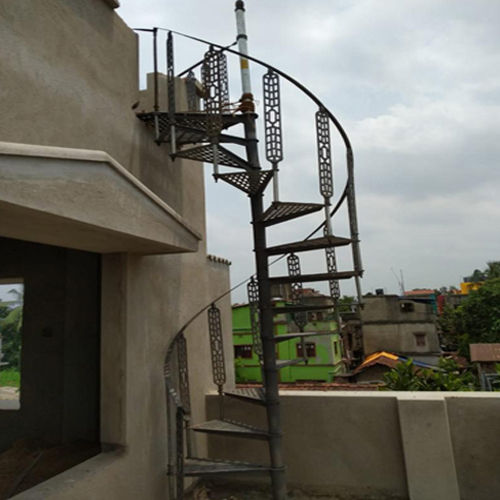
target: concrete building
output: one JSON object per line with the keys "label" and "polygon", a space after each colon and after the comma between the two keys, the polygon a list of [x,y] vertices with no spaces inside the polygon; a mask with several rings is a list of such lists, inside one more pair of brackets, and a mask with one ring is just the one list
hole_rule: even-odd
{"label": "concrete building", "polygon": [[414,359],[436,365],[440,354],[440,350],[436,327],[435,316],[432,309],[432,305],[418,300],[412,300],[394,295],[366,295],[364,299],[365,305],[361,313],[363,324],[363,336],[365,356],[380,351],[386,351],[414,358]]}
{"label": "concrete building", "polygon": [[[59,475],[23,493],[17,498],[72,499],[105,498],[165,498],[167,442],[163,366],[168,341],[193,314],[229,288],[228,265],[206,255],[203,174],[202,164],[169,159],[167,147],[155,145],[151,132],[137,118],[131,106],[142,98],[138,86],[138,37],[113,10],[119,2],[100,0],[7,0],[0,3],[0,66],[2,79],[0,125],[0,281],[25,283],[20,409],[0,409],[0,451],[10,450],[14,443],[43,442],[43,448],[66,447],[81,439],[89,444],[87,452],[67,458],[65,468],[94,455],[82,468],[73,467],[69,476]],[[210,363],[191,364],[194,415],[204,413],[203,395],[210,387]],[[28,486],[15,483],[28,465],[18,461],[6,480],[7,464],[14,464],[12,452],[2,464],[2,484],[11,495]],[[209,344],[188,339],[188,349],[195,359],[209,359]],[[232,359],[229,299],[221,304],[227,336],[227,359]],[[189,327],[199,336],[208,331],[205,314]],[[184,81],[177,81],[178,109],[185,103]],[[42,454],[36,469],[43,470],[50,454]],[[38,480],[61,471],[57,466]]]}

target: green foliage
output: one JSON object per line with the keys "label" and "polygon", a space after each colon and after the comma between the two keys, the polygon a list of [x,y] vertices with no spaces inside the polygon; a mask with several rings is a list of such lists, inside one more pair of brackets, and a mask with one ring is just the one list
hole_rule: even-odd
{"label": "green foliage", "polygon": [[468,296],[454,312],[455,330],[458,335],[459,350],[462,355],[469,356],[469,343],[496,343],[500,342],[500,278],[495,278],[486,281],[478,290],[471,292]]}
{"label": "green foliage", "polygon": [[[10,303],[4,303],[0,302],[0,334],[2,338],[2,352],[3,356],[1,361],[8,363],[8,367],[16,370],[20,370],[21,343],[22,321],[22,305],[17,305],[13,308],[10,307]],[[14,292],[18,292],[14,290],[8,293]]]}
{"label": "green foliage", "polygon": [[352,308],[352,306],[355,302],[355,298],[352,296],[347,296],[345,295],[338,299],[339,309],[340,313],[345,312],[351,312]]}
{"label": "green foliage", "polygon": [[15,387],[20,387],[20,372],[17,370],[8,368],[4,370],[0,369],[0,387],[6,387],[4,386]]}
{"label": "green foliage", "polygon": [[426,369],[421,369],[415,366],[411,358],[406,361],[399,364],[384,375],[385,386],[382,390],[407,391],[471,391],[475,389],[476,383],[474,375],[468,371],[461,372],[455,360],[443,358],[439,360],[438,370]]}

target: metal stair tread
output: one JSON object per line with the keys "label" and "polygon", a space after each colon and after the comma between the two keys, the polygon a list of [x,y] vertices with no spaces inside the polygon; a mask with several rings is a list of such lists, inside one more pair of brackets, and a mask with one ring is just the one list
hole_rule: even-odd
{"label": "metal stair tread", "polygon": [[286,360],[277,360],[276,363],[277,368],[280,369],[290,366],[296,365],[300,363],[305,362],[305,358],[296,358],[298,359]]}
{"label": "metal stair tread", "polygon": [[316,212],[324,208],[324,204],[312,203],[284,202],[273,202],[267,210],[263,214],[260,220],[264,225],[268,226],[286,221]]}
{"label": "metal stair tread", "polygon": [[[199,146],[183,149],[179,151],[175,154],[175,157],[184,158],[207,163],[213,163],[214,158],[213,147],[211,144],[207,144]],[[219,145],[216,145],[219,153],[218,158],[218,164],[236,168],[241,168],[249,171],[252,168],[248,162],[234,153]]]}
{"label": "metal stair tread", "polygon": [[318,238],[300,241],[286,244],[282,244],[271,247],[268,247],[266,251],[268,255],[274,255],[313,250],[331,247],[345,246],[352,242],[351,238],[340,237],[331,235],[333,236],[326,236]]}
{"label": "metal stair tread", "polygon": [[269,280],[271,284],[280,284],[300,282],[307,282],[324,281],[340,279],[348,279],[356,276],[360,274],[355,271],[339,271],[341,272],[328,273],[306,274],[299,275],[295,276],[284,276],[270,277]]}
{"label": "metal stair tread", "polygon": [[262,387],[255,388],[237,388],[223,392],[226,396],[246,401],[252,403],[266,406],[265,393],[265,389]]}
{"label": "metal stair tread", "polygon": [[271,470],[269,466],[245,462],[224,460],[219,460],[199,458],[191,458],[186,458],[184,465],[184,476],[205,476],[232,473],[246,473],[267,472]]}
{"label": "metal stair tread", "polygon": [[331,335],[337,333],[333,331],[322,331],[320,332],[298,332],[278,335],[274,336],[274,340],[276,343],[290,340],[303,337],[305,338],[310,337],[324,336]]}
{"label": "metal stair tread", "polygon": [[219,179],[232,185],[250,195],[258,194],[264,191],[273,175],[273,170],[260,170],[250,173],[245,171],[230,173],[214,174],[214,178],[217,180]]}
{"label": "metal stair tread", "polygon": [[319,311],[331,309],[335,306],[332,302],[331,304],[313,305],[303,304],[297,305],[293,305],[277,306],[272,308],[273,314],[277,314],[290,313],[292,314],[296,312],[300,312]]}
{"label": "metal stair tread", "polygon": [[[179,126],[192,128],[201,130],[206,129],[207,114],[203,111],[199,112],[181,112],[175,113],[175,124]],[[157,116],[161,131],[168,129],[170,125],[169,117],[169,113],[160,111],[156,112],[152,112],[136,113],[136,116],[142,121],[149,125],[154,126],[155,119],[155,115]],[[244,119],[244,115],[237,115],[230,113],[224,113],[220,115],[222,118],[222,129],[226,129],[232,126],[242,123]]]}
{"label": "metal stair tread", "polygon": [[228,420],[222,420],[216,419],[193,425],[190,428],[198,432],[202,432],[218,434],[229,434],[235,436],[262,439],[267,439],[269,435],[268,431],[263,429],[239,422]]}

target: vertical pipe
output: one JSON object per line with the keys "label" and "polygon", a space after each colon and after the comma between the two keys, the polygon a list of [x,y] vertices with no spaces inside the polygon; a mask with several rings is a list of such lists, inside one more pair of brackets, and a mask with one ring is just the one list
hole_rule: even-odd
{"label": "vertical pipe", "polygon": [[[245,8],[243,0],[238,0],[235,4],[238,50],[241,54],[248,55],[248,37],[246,33],[245,14]],[[242,84],[242,90],[243,94],[249,94],[252,92],[251,87],[250,72],[248,59],[240,55],[240,68]]]}
{"label": "vertical pipe", "polygon": [[[276,365],[275,348],[273,329],[273,318],[269,277],[269,270],[266,249],[266,239],[265,226],[260,222],[263,212],[263,194],[251,195],[251,205],[256,271],[259,290],[259,302],[261,325],[261,332],[263,356],[263,366],[265,386],[268,428],[270,433],[269,444],[272,470],[271,475],[274,500],[286,500],[286,488],[285,473],[282,454],[281,420],[279,396],[279,373]],[[245,122],[245,138],[250,139],[247,143],[247,154],[249,163],[257,168],[259,164],[256,138],[255,117],[251,114],[247,114]]]}
{"label": "vertical pipe", "polygon": [[158,63],[157,40],[158,28],[153,28],[153,51],[154,73],[154,113],[155,139],[158,144],[160,134],[159,127],[159,120],[158,113],[159,109],[158,88]]}
{"label": "vertical pipe", "polygon": [[[256,273],[259,291],[259,302],[265,388],[267,417],[269,434],[269,447],[272,470],[271,475],[273,495],[273,500],[286,500],[286,490],[285,471],[282,454],[281,420],[279,396],[279,376],[276,360],[273,317],[271,297],[271,288],[269,280],[269,268],[266,250],[266,234],[265,227],[261,220],[264,211],[263,204],[263,193],[250,196],[256,268]],[[247,159],[251,166],[260,170],[260,166],[258,154],[253,98],[251,93],[250,74],[248,60],[244,57],[240,57],[240,63],[242,83],[242,108],[245,113],[244,128],[247,143],[246,147]],[[247,39],[244,14],[245,10],[243,0],[237,0],[235,4],[238,46],[241,53],[248,54]],[[258,170],[249,174],[259,175]]]}

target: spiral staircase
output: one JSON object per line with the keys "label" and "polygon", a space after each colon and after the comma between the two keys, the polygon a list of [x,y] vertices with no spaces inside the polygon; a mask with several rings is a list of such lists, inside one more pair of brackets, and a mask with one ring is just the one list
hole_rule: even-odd
{"label": "spiral staircase", "polygon": [[[155,51],[155,111],[138,113],[137,117],[154,130],[155,142],[169,146],[172,159],[181,158],[212,164],[214,180],[228,183],[248,196],[251,206],[256,272],[247,285],[255,352],[259,355],[263,377],[263,387],[248,389],[227,389],[220,312],[216,302],[208,305],[180,330],[170,343],[164,364],[169,432],[168,451],[169,498],[179,500],[184,498],[185,477],[205,477],[235,474],[270,473],[274,500],[286,499],[285,465],[282,453],[282,439],[278,385],[280,369],[291,365],[307,363],[306,338],[321,335],[325,332],[304,332],[308,311],[327,307],[306,305],[302,297],[303,283],[328,282],[331,299],[329,307],[337,319],[338,332],[341,326],[339,308],[340,280],[354,280],[359,307],[361,303],[360,278],[362,274],[355,202],[352,149],[348,137],[337,120],[309,90],[285,73],[261,61],[230,48],[211,44],[200,62],[184,74],[189,106],[189,111],[176,111],[173,38],[173,32],[167,33],[167,60],[168,110],[159,110],[158,97],[159,92],[156,36],[159,28],[153,28]],[[278,171],[284,157],[283,150],[280,84],[283,79],[307,95],[315,107],[316,139],[320,200],[309,203],[279,200]],[[214,384],[218,387],[220,402],[220,418],[200,423],[192,422],[185,332],[191,321],[207,311]],[[263,76],[263,126],[265,141],[265,156],[271,167],[265,170],[260,165],[257,144],[257,117],[252,94],[246,94],[235,104],[230,103],[228,87],[227,54],[239,56],[241,60],[251,61],[267,70]],[[212,434],[268,441],[270,461],[267,465],[194,457],[193,438],[198,433]],[[324,213],[324,222],[304,240],[271,246],[267,245],[266,232],[271,226],[287,223],[316,212]],[[267,412],[267,428],[259,428],[227,419],[224,414],[224,398],[236,398],[250,405],[264,406]],[[347,183],[333,207],[333,159],[330,132],[332,126],[340,135],[346,149]],[[317,273],[302,275],[299,254],[315,250],[325,250],[324,265]],[[303,358],[276,360],[276,343],[298,338],[302,345]],[[277,336],[273,335],[273,316],[284,313],[291,314],[298,327],[299,332]],[[293,301],[281,307],[271,307],[271,287],[276,284],[289,284]],[[350,234],[345,237],[334,234],[333,223],[340,207],[347,203]],[[353,267],[347,270],[338,270],[336,247],[351,247]],[[269,276],[270,259],[286,255],[288,275]],[[272,182],[273,200],[268,207],[264,207],[263,194]],[[231,129],[237,125],[243,125],[244,135],[231,135]],[[241,147],[240,155],[228,149],[235,146]],[[199,66],[201,75],[196,79],[194,72]],[[199,109],[199,95],[203,100],[203,109]]]}

